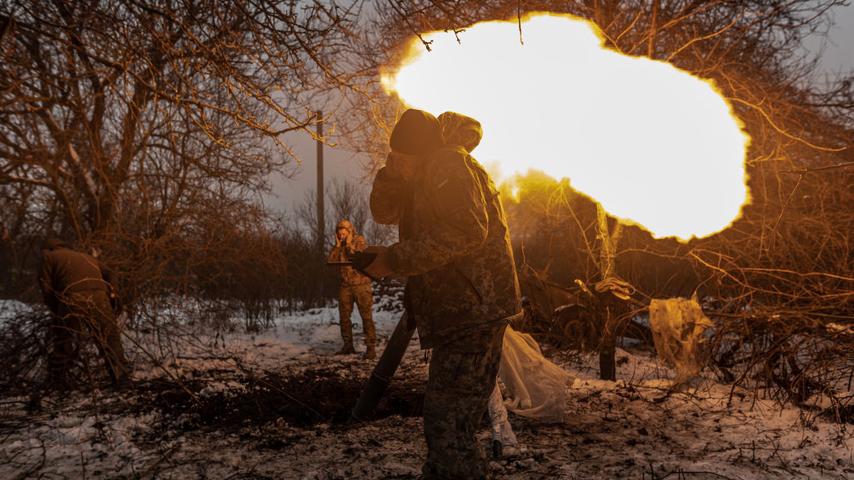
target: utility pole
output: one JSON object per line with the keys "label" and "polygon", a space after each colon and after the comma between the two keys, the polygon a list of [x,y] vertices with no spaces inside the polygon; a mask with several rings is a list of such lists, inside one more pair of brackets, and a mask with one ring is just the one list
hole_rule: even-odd
{"label": "utility pole", "polygon": [[316,127],[316,133],[317,137],[316,144],[317,172],[317,247],[321,256],[325,254],[324,242],[325,238],[324,178],[323,167],[324,169],[323,150],[323,120],[322,111],[318,110],[316,113],[317,122]]}

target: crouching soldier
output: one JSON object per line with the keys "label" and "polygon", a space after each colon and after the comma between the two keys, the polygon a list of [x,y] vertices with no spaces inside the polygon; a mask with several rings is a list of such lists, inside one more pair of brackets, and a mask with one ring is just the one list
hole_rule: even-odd
{"label": "crouching soldier", "polygon": [[[376,356],[376,336],[372,313],[373,292],[370,278],[350,266],[339,266],[341,284],[339,292],[339,313],[341,334],[343,345],[338,354],[350,354],[354,352],[351,316],[354,302],[357,306],[362,320],[366,346],[365,358],[373,360]],[[356,252],[364,251],[367,246],[364,237],[356,234],[351,223],[346,219],[339,222],[336,229],[336,244],[328,256],[328,262],[348,262]]]}
{"label": "crouching soldier", "polygon": [[123,387],[128,385],[130,377],[113,308],[112,298],[116,298],[114,280],[109,270],[97,259],[87,254],[73,250],[59,240],[51,239],[46,242],[42,250],[43,261],[39,279],[45,303],[54,315],[50,328],[50,340],[52,348],[48,358],[48,385],[62,389],[70,386],[67,373],[79,355],[80,343],[85,335],[93,339],[103,360],[108,374],[114,386]]}

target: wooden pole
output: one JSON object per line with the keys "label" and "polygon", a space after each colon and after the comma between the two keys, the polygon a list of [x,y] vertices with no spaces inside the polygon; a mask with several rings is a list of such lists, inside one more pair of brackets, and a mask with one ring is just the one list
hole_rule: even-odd
{"label": "wooden pole", "polygon": [[316,129],[317,136],[316,147],[317,169],[317,247],[321,256],[325,256],[325,218],[324,195],[324,162],[323,155],[324,151],[322,137],[323,139],[323,120],[322,111],[318,110],[316,113],[317,120]]}

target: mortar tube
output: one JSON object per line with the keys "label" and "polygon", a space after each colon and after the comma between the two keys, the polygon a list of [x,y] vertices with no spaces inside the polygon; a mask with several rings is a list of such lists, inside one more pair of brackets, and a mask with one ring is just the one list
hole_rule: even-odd
{"label": "mortar tube", "polygon": [[408,328],[407,313],[404,313],[398,323],[388,341],[371,375],[362,390],[359,398],[351,413],[348,423],[359,423],[365,421],[375,409],[390,383],[392,378],[399,366],[415,330]]}

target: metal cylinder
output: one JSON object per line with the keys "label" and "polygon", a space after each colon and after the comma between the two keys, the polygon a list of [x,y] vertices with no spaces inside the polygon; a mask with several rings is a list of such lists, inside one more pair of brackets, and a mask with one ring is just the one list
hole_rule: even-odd
{"label": "metal cylinder", "polygon": [[405,312],[399,321],[387,343],[385,348],[379,359],[375,368],[366,383],[355,406],[351,412],[349,423],[355,423],[365,421],[375,409],[390,383],[391,379],[399,366],[415,330],[408,328],[407,315]]}

